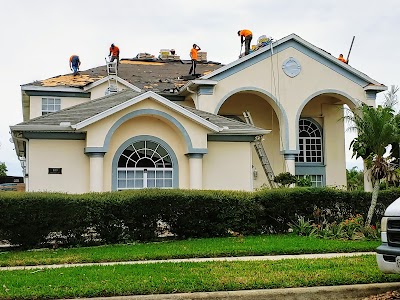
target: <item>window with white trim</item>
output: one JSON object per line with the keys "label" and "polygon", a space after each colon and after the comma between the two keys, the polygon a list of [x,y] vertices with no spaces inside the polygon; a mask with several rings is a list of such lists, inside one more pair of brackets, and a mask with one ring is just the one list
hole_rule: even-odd
{"label": "window with white trim", "polygon": [[49,113],[55,112],[61,110],[61,99],[59,98],[45,97],[47,98],[42,98],[42,115],[45,115]]}
{"label": "window with white trim", "polygon": [[153,141],[139,141],[131,144],[123,151],[118,161],[117,176],[117,190],[150,188],[173,188],[173,167],[171,157],[165,148]]}
{"label": "window with white trim", "polygon": [[308,119],[300,119],[299,124],[299,147],[300,153],[296,156],[295,161],[301,163],[323,163],[322,135],[320,128],[312,121]]}
{"label": "window with white trim", "polygon": [[305,178],[303,177],[308,176],[311,182],[313,188],[314,187],[323,187],[323,175],[298,175],[296,176],[298,179]]}

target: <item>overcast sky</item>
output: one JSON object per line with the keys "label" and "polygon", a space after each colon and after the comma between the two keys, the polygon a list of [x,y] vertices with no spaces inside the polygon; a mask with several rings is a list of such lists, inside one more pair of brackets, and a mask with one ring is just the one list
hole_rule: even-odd
{"label": "overcast sky", "polygon": [[[230,0],[204,0],[134,1],[72,0],[66,1],[17,0],[4,2],[0,22],[0,53],[2,70],[1,75],[2,92],[0,96],[0,160],[6,163],[10,175],[21,176],[21,168],[9,139],[9,126],[22,122],[21,94],[19,85],[71,72],[67,63],[71,54],[78,54],[82,60],[81,70],[103,65],[111,42],[120,47],[122,58],[131,58],[141,51],[157,55],[161,48],[174,48],[181,59],[189,59],[189,50],[194,42],[209,54],[207,59],[227,64],[238,58],[240,46],[237,30],[246,28],[253,31],[253,41],[265,33],[277,40],[293,33],[335,56],[341,53],[347,56],[352,37],[356,36],[350,58],[350,65],[385,85],[400,85],[399,67],[400,63],[400,5],[398,0],[384,0],[372,2],[355,0],[349,1],[328,1],[314,0],[310,1]],[[348,154],[347,162],[348,167],[355,165]]]}

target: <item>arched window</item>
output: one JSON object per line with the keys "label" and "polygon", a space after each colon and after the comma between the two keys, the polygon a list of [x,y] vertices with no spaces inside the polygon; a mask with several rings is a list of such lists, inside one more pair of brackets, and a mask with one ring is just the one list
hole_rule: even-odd
{"label": "arched window", "polygon": [[323,163],[322,133],[320,129],[312,120],[306,119],[300,119],[299,124],[299,147],[300,153],[296,157],[296,162],[303,163]]}
{"label": "arched window", "polygon": [[173,188],[173,166],[170,154],[168,153],[166,149],[157,142],[144,140],[146,141],[138,141],[131,144],[123,151],[118,160],[117,177],[117,190],[131,189],[152,188]]}

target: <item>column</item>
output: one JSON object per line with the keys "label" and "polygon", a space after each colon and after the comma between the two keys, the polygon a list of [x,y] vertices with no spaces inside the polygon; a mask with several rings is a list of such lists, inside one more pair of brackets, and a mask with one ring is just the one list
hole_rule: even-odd
{"label": "column", "polygon": [[86,153],[89,155],[90,163],[90,184],[89,191],[92,192],[103,192],[103,162],[104,154],[106,153],[97,152],[94,152],[90,153]]}
{"label": "column", "polygon": [[191,189],[202,189],[203,187],[202,179],[203,177],[203,167],[202,162],[203,154],[195,153],[190,153],[188,154],[187,154],[189,158],[189,170],[190,168],[189,175],[190,184],[189,187]]}
{"label": "column", "polygon": [[285,164],[286,172],[288,172],[293,175],[295,175],[295,159],[296,155],[294,154],[284,154]]}

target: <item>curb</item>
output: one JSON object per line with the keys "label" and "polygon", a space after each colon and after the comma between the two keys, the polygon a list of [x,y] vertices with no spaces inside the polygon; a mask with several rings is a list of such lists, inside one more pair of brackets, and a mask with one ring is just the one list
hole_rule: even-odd
{"label": "curb", "polygon": [[[147,295],[128,296],[85,298],[78,298],[81,300],[87,299],[94,300],[177,300],[200,299],[219,300],[223,299],[236,300],[320,300],[341,300],[345,299],[352,300],[360,300],[364,297],[387,292],[387,291],[400,290],[400,283],[385,283],[331,286],[296,288],[275,289],[263,290],[229,291],[221,292],[209,292],[189,293],[169,294]],[[73,300],[79,300],[77,299],[70,299]]]}

